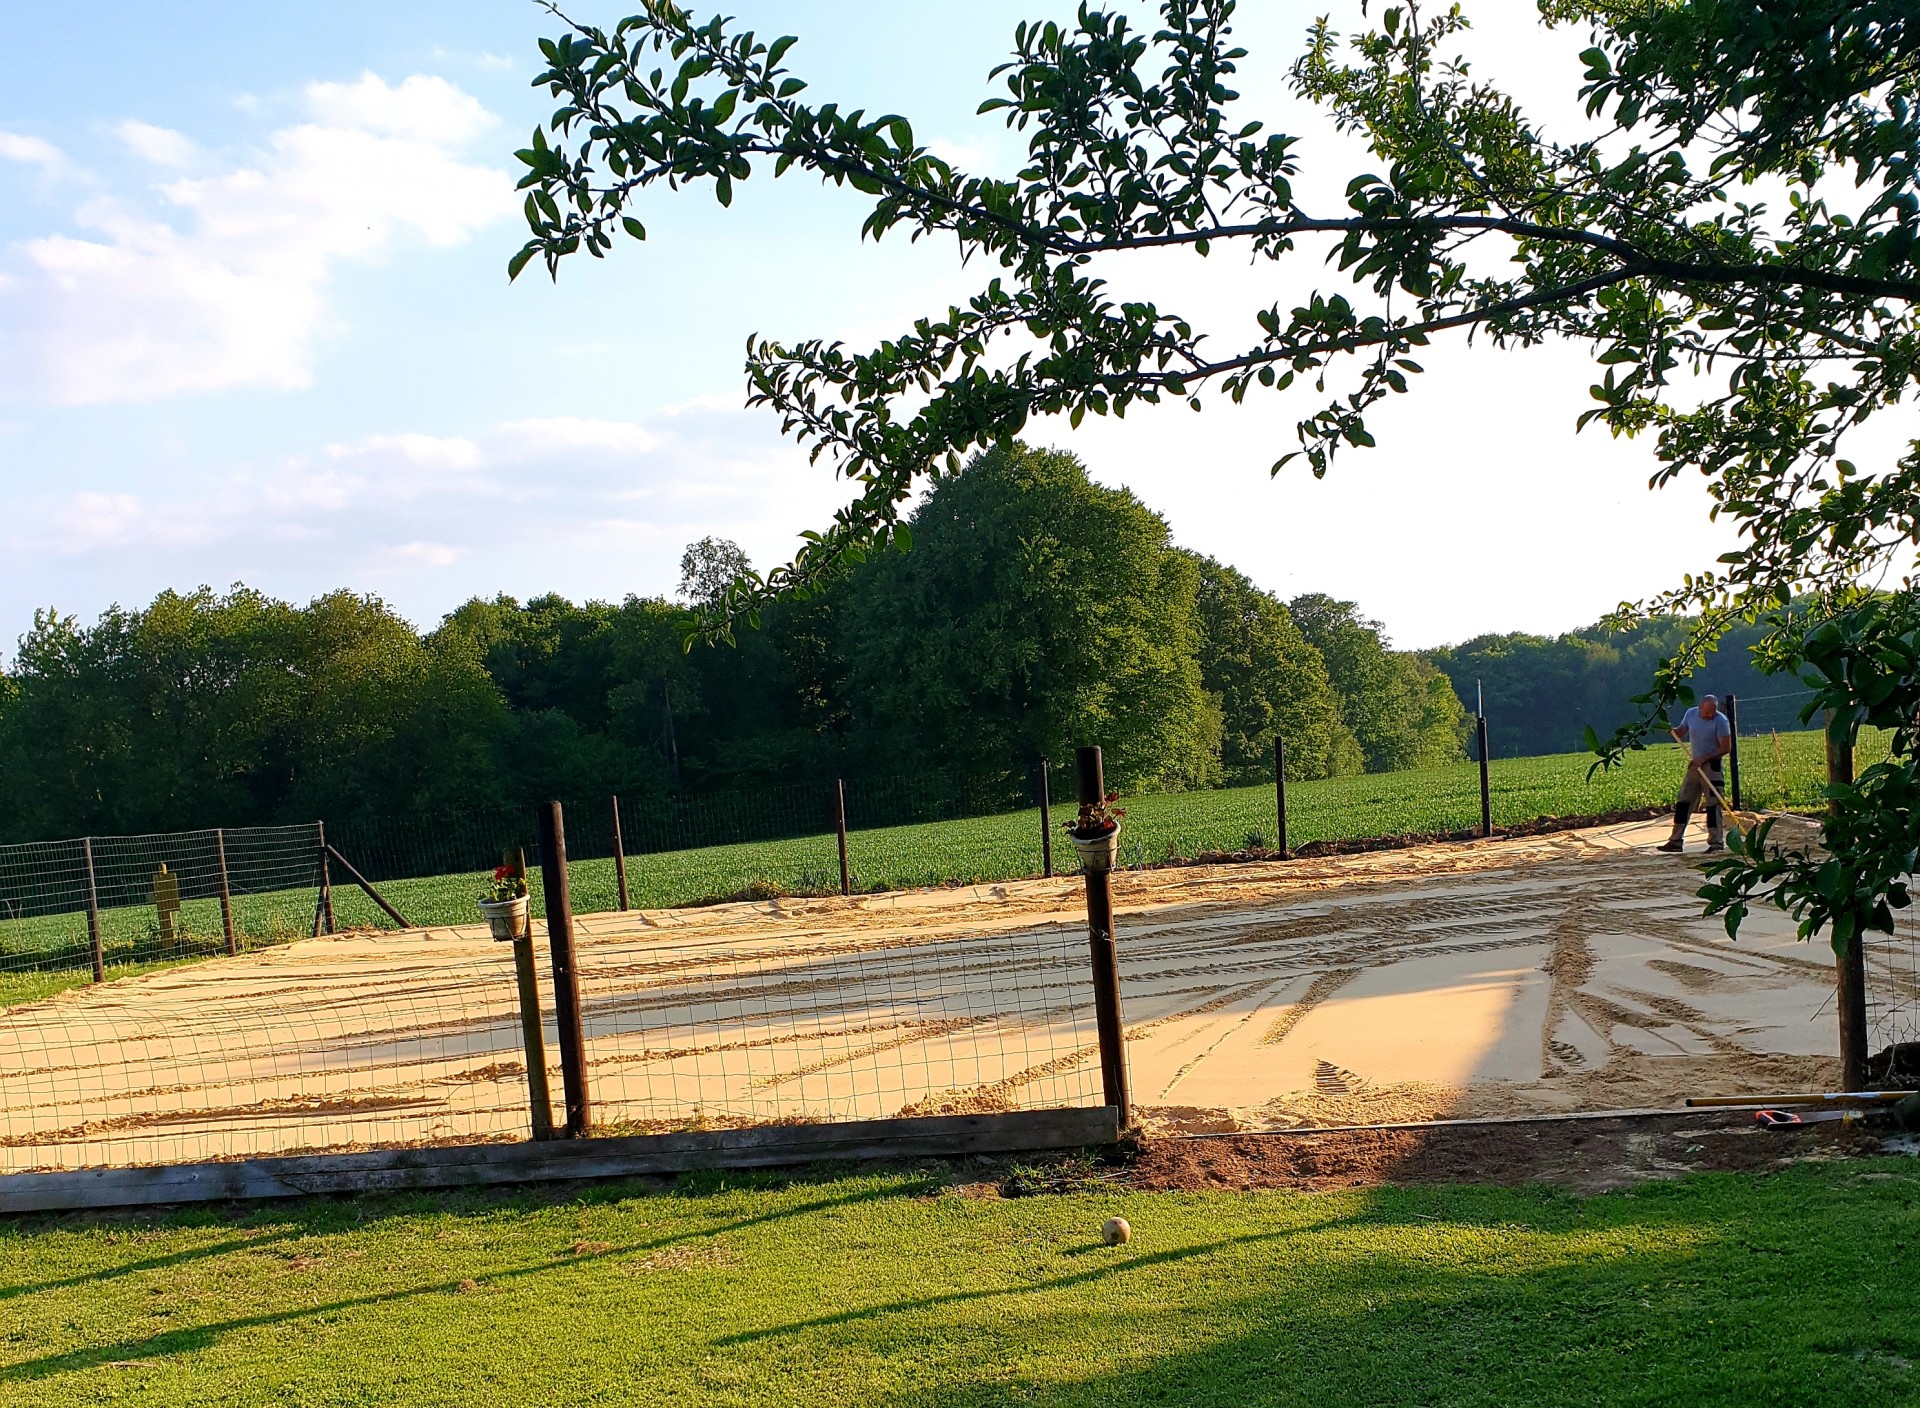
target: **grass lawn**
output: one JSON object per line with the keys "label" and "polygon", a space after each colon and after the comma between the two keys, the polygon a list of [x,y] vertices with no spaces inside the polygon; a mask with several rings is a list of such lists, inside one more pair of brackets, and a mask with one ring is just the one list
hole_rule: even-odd
{"label": "grass lawn", "polygon": [[[945,1171],[800,1179],[699,1174],[664,1192],[627,1185],[493,1197],[401,1195],[144,1216],[0,1221],[0,1405],[108,1403],[168,1405],[926,1404],[1619,1404],[1920,1403],[1920,1177],[1912,1160],[1849,1160],[1764,1175],[1701,1174],[1586,1199],[1555,1191],[1438,1187],[1312,1194],[1084,1192],[999,1201],[950,1189]],[[1114,1212],[1133,1221],[1131,1246],[1103,1248],[1097,1229]]]}
{"label": "grass lawn", "polygon": [[[855,890],[878,891],[960,882],[989,882],[1038,875],[1042,869],[1039,812],[1032,809],[986,817],[851,832],[850,869]],[[1289,786],[1290,843],[1464,830],[1479,823],[1478,769],[1471,763],[1440,768],[1297,783]],[[839,886],[835,838],[819,836],[629,856],[628,876],[635,908],[667,908],[733,897],[835,893]],[[1546,816],[1592,815],[1670,802],[1684,765],[1677,748],[1664,746],[1630,755],[1625,766],[1589,779],[1590,754],[1495,760],[1489,770],[1494,824],[1513,825]],[[1277,837],[1273,789],[1263,786],[1129,797],[1120,858],[1126,866],[1275,844]],[[70,914],[0,922],[0,1008],[89,981],[85,915]],[[1752,736],[1742,742],[1745,792],[1750,805],[1814,807],[1823,784],[1824,743],[1818,732]],[[481,873],[385,880],[380,890],[415,925],[472,924]],[[284,941],[308,930],[315,905],[311,889],[235,896],[235,925],[250,946]],[[103,934],[109,964],[149,967],[159,961],[151,907],[103,910]],[[617,878],[611,859],[581,859],[569,865],[573,907],[581,914],[617,908]],[[190,959],[224,952],[216,903],[203,898],[182,909],[179,957]],[[360,890],[336,877],[335,918],[341,927],[384,927],[391,923]],[[1868,736],[1857,751],[1862,768],[1884,755],[1885,739]],[[1055,864],[1064,871],[1075,866],[1070,846],[1056,835]],[[1056,825],[1068,815],[1064,803],[1053,812]],[[531,879],[540,904],[538,868]]]}

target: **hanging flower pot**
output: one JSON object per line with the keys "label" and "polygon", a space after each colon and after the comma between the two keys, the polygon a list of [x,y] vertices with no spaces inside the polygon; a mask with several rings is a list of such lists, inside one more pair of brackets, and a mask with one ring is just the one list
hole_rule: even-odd
{"label": "hanging flower pot", "polygon": [[1125,817],[1125,810],[1114,805],[1118,798],[1118,793],[1109,793],[1099,801],[1082,803],[1075,818],[1063,826],[1080,858],[1084,870],[1112,870],[1116,856],[1121,817]]}
{"label": "hanging flower pot", "polygon": [[488,923],[494,941],[510,942],[527,933],[530,901],[524,876],[508,866],[501,866],[493,872],[491,883],[478,899],[479,908]]}
{"label": "hanging flower pot", "polygon": [[1116,821],[1107,832],[1086,836],[1070,830],[1068,834],[1085,870],[1112,870],[1117,854],[1119,826]]}
{"label": "hanging flower pot", "polygon": [[489,926],[493,940],[509,942],[526,933],[529,911],[529,898],[524,895],[502,901],[480,900],[479,907]]}

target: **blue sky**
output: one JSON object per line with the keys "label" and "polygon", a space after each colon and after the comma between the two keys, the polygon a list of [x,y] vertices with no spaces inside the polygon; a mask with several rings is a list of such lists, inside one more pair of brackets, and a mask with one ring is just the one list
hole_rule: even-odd
{"label": "blue sky", "polygon": [[[860,198],[797,179],[749,182],[730,212],[699,196],[652,200],[649,243],[508,286],[503,264],[521,241],[511,157],[547,104],[526,85],[551,17],[523,0],[293,5],[74,2],[9,12],[0,59],[0,558],[0,642],[11,642],[43,606],[90,618],[110,603],[141,604],[161,588],[244,582],[296,600],[339,586],[378,593],[423,626],[474,593],[617,598],[672,591],[682,545],[709,532],[735,538],[767,566],[839,502],[841,488],[742,404],[742,346],[749,332],[876,341],[973,287],[948,246],[859,242]],[[1516,356],[1448,348],[1427,359],[1433,374],[1379,420],[1380,449],[1338,464],[1328,480],[1265,473],[1306,402],[1281,398],[1082,427],[1037,423],[1028,438],[1076,449],[1101,481],[1133,487],[1190,546],[1219,555],[1283,595],[1317,589],[1357,600],[1403,645],[1428,646],[1495,629],[1566,630],[1709,561],[1724,545],[1694,484],[1648,494],[1649,449],[1572,431],[1591,371],[1569,348]],[[1018,19],[1070,14],[1063,4],[742,0],[729,9],[753,28],[802,36],[789,61],[822,98],[909,114],[919,134],[966,164],[1011,171],[1020,147],[996,122],[972,115]],[[1259,0],[1242,26],[1246,104],[1302,136],[1329,206],[1358,155],[1283,92],[1284,70],[1318,6]],[[1254,307],[1309,285],[1233,264],[1183,258],[1112,271],[1237,338]],[[1556,115],[1567,114],[1581,36],[1540,36],[1516,0],[1499,0],[1476,42],[1483,69]]]}

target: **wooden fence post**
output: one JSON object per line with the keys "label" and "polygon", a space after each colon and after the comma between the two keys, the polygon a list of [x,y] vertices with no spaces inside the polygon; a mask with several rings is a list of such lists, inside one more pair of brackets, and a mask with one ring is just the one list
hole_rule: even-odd
{"label": "wooden fence post", "polygon": [[328,843],[325,848],[325,856],[329,864],[336,860],[346,872],[349,879],[353,880],[368,896],[381,909],[403,929],[412,927],[396,907],[386,900],[353,864],[338,850]]}
{"label": "wooden fence post", "polygon": [[1040,774],[1039,803],[1043,858],[1043,876],[1050,879],[1053,874],[1053,864],[1050,819],[1050,765],[1042,758]]}
{"label": "wooden fence post", "polygon": [[585,1042],[571,908],[562,806],[557,802],[548,802],[539,809],[539,822],[544,905],[549,934],[555,992],[556,1023],[560,1050],[568,1137],[583,1137],[589,1128],[591,1112],[586,1079]]}
{"label": "wooden fence post", "polygon": [[226,945],[229,956],[238,956],[237,938],[232,913],[229,875],[222,828],[215,828],[213,832],[221,914]]}
{"label": "wooden fence post", "polygon": [[618,888],[618,906],[620,911],[625,912],[630,908],[630,897],[621,823],[619,798],[616,794],[611,797],[612,829],[613,846]]}
{"label": "wooden fence post", "polygon": [[[1865,1087],[1869,1037],[1866,1014],[1864,934],[1854,933],[1844,952],[1836,954],[1836,990],[1842,1071],[1842,1091],[1859,1091]],[[1826,739],[1828,781],[1830,785],[1849,785],[1855,780],[1851,723],[1842,726],[1829,711]],[[1829,800],[1829,814],[1837,814],[1838,802]]]}
{"label": "wooden fence post", "polygon": [[[1096,1023],[1105,1103],[1116,1108],[1120,1129],[1130,1127],[1130,1106],[1124,1032],[1114,936],[1110,870],[1104,863],[1083,865],[1087,902]],[[1098,746],[1078,748],[1076,756],[1077,801],[1083,806],[1104,800],[1105,790],[1102,750]]]}
{"label": "wooden fence post", "polygon": [[850,877],[848,861],[848,851],[844,780],[836,778],[835,819],[837,837],[840,881],[840,892],[843,897],[850,895]]}
{"label": "wooden fence post", "polygon": [[97,883],[91,837],[81,839],[84,876],[86,908],[93,976],[93,982],[98,983],[104,982],[104,950],[99,913]]}
{"label": "wooden fence post", "polygon": [[1730,798],[1732,810],[1738,811],[1742,809],[1742,790],[1739,745],[1740,728],[1738,718],[1737,695],[1729,694],[1726,702],[1731,746],[1729,758],[1730,778]]}
{"label": "wooden fence post", "polygon": [[[512,943],[528,1090],[532,1139],[537,1141],[552,1140],[555,1136],[544,1044],[544,1034],[531,931],[531,908],[528,921]],[[502,862],[525,881],[527,871],[523,847],[507,848]]]}
{"label": "wooden fence post", "polygon": [[1479,755],[1479,770],[1481,813],[1481,833],[1483,837],[1491,837],[1492,831],[1490,802],[1488,728],[1485,713],[1481,711],[1476,717],[1477,750]]}
{"label": "wooden fence post", "polygon": [[1290,860],[1286,790],[1284,740],[1276,731],[1274,772],[1276,792],[1277,822],[1277,854],[1280,860]]}

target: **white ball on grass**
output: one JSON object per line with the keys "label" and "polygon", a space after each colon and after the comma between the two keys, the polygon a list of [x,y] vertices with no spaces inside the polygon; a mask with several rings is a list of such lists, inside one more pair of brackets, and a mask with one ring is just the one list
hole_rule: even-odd
{"label": "white ball on grass", "polygon": [[1132,1234],[1131,1226],[1126,1219],[1117,1216],[1108,1218],[1104,1225],[1102,1234],[1104,1243],[1109,1246],[1123,1245],[1130,1242]]}

